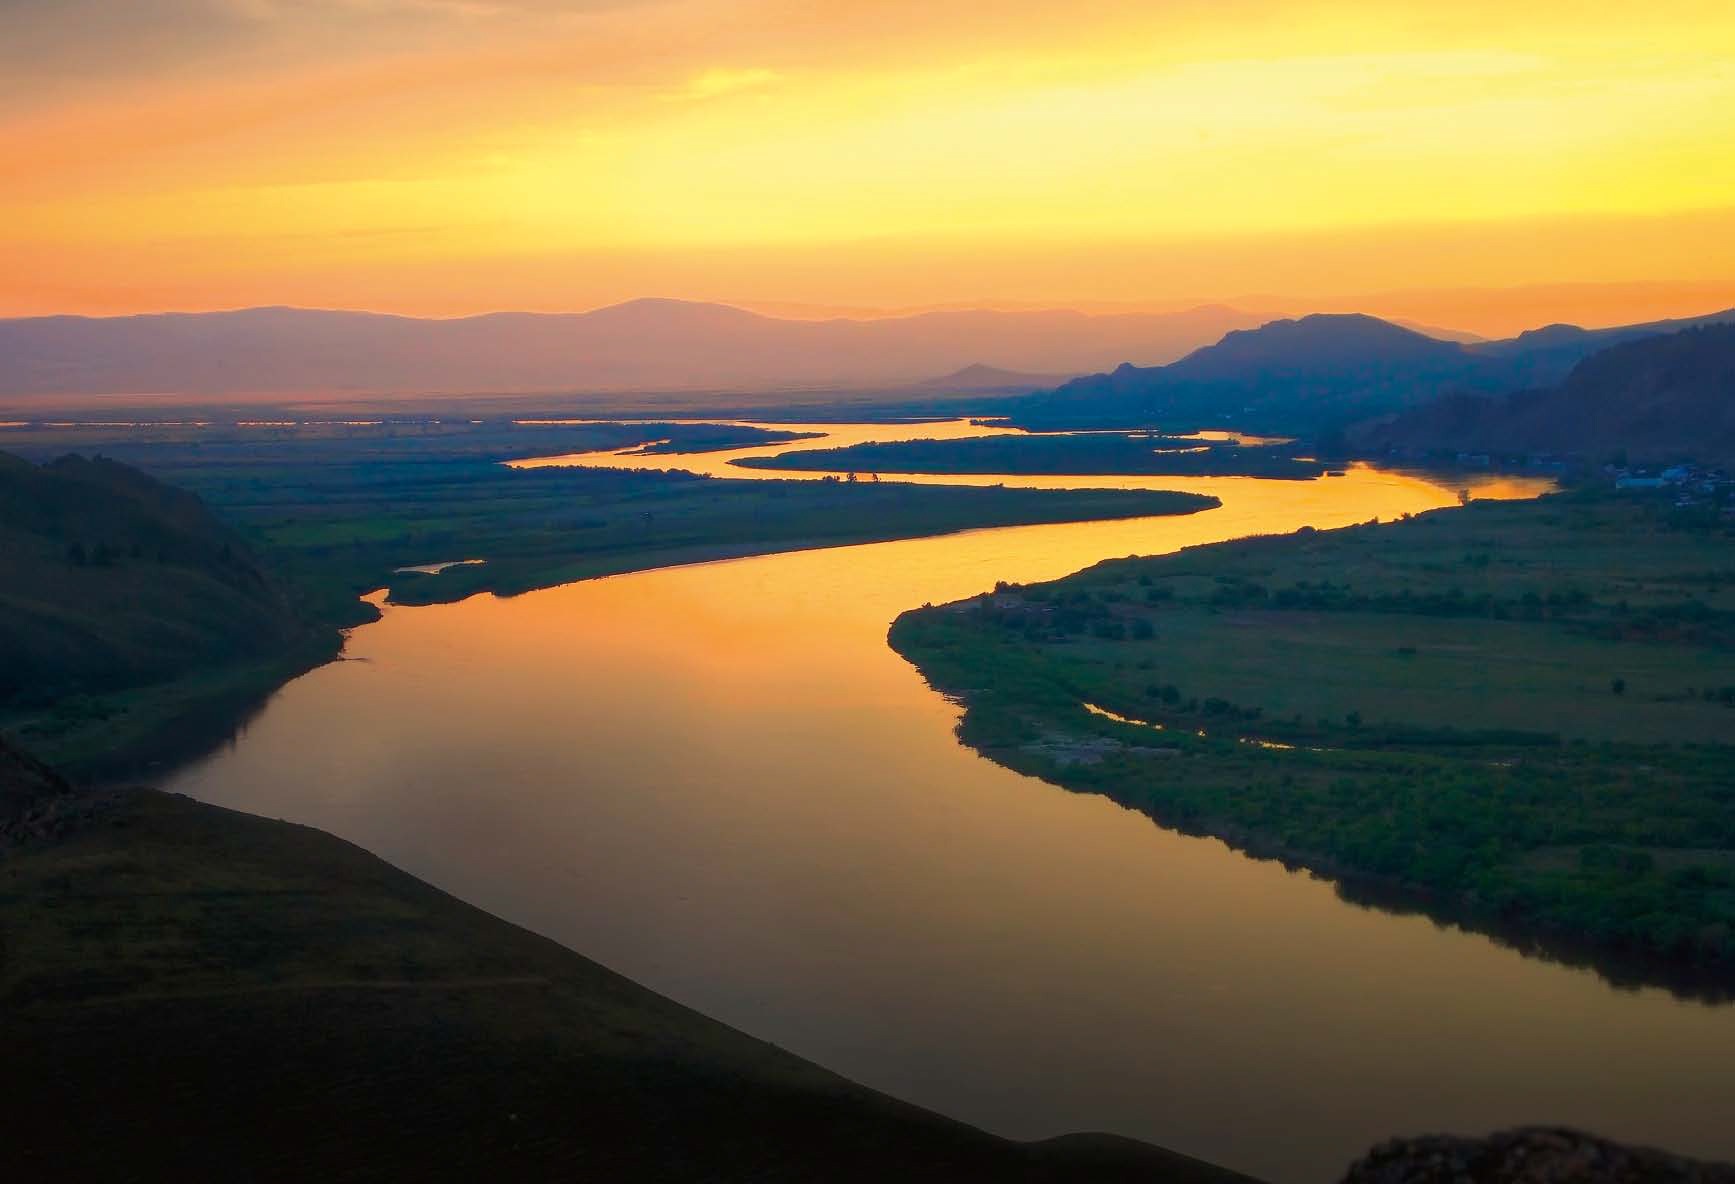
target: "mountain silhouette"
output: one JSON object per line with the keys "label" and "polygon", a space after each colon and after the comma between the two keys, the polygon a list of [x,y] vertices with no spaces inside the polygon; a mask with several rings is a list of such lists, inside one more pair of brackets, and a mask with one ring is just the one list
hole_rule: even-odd
{"label": "mountain silhouette", "polygon": [[1559,386],[1496,397],[1452,396],[1357,430],[1351,439],[1358,447],[1378,450],[1472,452],[1505,455],[1537,453],[1574,454],[1596,460],[1622,452],[1635,460],[1662,461],[1687,458],[1721,462],[1735,461],[1735,324],[1718,324],[1621,343],[1585,358]]}
{"label": "mountain silhouette", "polygon": [[1080,378],[1010,406],[1012,422],[1029,428],[1238,426],[1259,430],[1316,433],[1399,412],[1451,395],[1493,395],[1560,382],[1583,358],[1615,344],[1670,333],[1685,326],[1735,320],[1735,309],[1701,318],[1595,330],[1556,325],[1502,341],[1475,343],[1445,341],[1362,314],[1319,314],[1238,331],[1171,364],[1153,368],[1124,364],[1112,371]]}
{"label": "mountain silhouette", "polygon": [[1088,315],[1072,311],[946,311],[868,320],[797,320],[765,316],[726,305],[645,298],[577,315],[503,312],[441,321],[362,312],[281,308],[106,318],[52,317],[0,320],[0,394],[18,405],[31,396],[463,393],[762,389],[847,386],[896,389],[975,364],[1048,375],[1087,373],[1127,358],[1149,365],[1167,362],[1258,318],[1229,308],[1210,307],[1169,314]]}

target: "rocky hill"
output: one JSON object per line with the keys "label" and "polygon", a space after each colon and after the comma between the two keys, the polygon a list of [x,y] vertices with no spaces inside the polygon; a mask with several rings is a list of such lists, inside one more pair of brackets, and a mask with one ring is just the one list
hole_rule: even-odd
{"label": "rocky hill", "polygon": [[1569,454],[1596,461],[1622,454],[1634,461],[1665,462],[1684,458],[1723,464],[1735,461],[1735,325],[1715,325],[1624,343],[1584,359],[1559,386],[1496,397],[1452,396],[1357,430],[1351,440],[1359,449],[1375,451],[1488,453],[1496,455]]}
{"label": "rocky hill", "polygon": [[1171,429],[1224,426],[1313,436],[1428,404],[1440,398],[1498,394],[1558,383],[1584,358],[1617,344],[1652,338],[1701,324],[1719,324],[1735,318],[1735,309],[1692,320],[1591,330],[1556,325],[1504,341],[1470,343],[1443,341],[1373,317],[1361,315],[1314,315],[1229,333],[1223,340],[1160,368],[1123,365],[1113,371],[1075,379],[1054,390],[1007,404],[1013,423],[1035,429],[1156,426]]}
{"label": "rocky hill", "polygon": [[1569,1129],[1536,1127],[1500,1132],[1481,1139],[1446,1136],[1397,1139],[1378,1146],[1349,1169],[1343,1184],[1735,1184],[1735,1166],[1694,1161],[1653,1149],[1629,1147]]}

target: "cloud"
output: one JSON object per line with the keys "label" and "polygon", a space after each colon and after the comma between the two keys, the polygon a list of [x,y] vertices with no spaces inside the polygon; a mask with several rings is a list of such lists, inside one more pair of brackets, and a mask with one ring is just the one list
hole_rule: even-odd
{"label": "cloud", "polygon": [[767,87],[779,82],[782,76],[778,72],[764,68],[711,68],[691,78],[684,87],[672,97],[702,100],[742,91]]}

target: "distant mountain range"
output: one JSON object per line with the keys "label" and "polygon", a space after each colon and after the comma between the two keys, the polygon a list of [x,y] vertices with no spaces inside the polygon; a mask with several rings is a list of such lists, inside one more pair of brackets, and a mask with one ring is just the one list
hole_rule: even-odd
{"label": "distant mountain range", "polygon": [[[768,317],[725,305],[649,299],[578,314],[503,313],[449,320],[431,320],[358,312],[273,308],[109,318],[57,317],[0,320],[0,395],[15,404],[31,396],[450,393],[454,394],[853,387],[902,388],[962,368],[1004,369],[1012,385],[1051,386],[1059,376],[1093,371],[1122,360],[1161,365],[1261,318],[1221,305],[1163,314],[1088,315],[1077,312],[946,311],[880,319],[793,320]],[[959,389],[981,390],[982,372],[964,369]]]}
{"label": "distant mountain range", "polygon": [[1492,397],[1455,394],[1355,430],[1351,442],[1360,449],[1417,452],[1467,452],[1495,454],[1566,453],[1597,459],[1625,453],[1632,460],[1664,461],[1689,457],[1706,461],[1735,462],[1735,323],[1706,326],[1620,343],[1580,361],[1559,386]]}
{"label": "distant mountain range", "polygon": [[935,392],[987,392],[1020,390],[1026,392],[1050,388],[1068,379],[1069,375],[1028,373],[1008,370],[982,364],[974,364],[940,377],[911,384],[911,389]]}
{"label": "distant mountain range", "polygon": [[1446,395],[1494,395],[1557,384],[1584,358],[1614,345],[1735,319],[1735,309],[1704,317],[1595,330],[1562,325],[1531,331],[1509,340],[1468,343],[1442,340],[1363,314],[1319,314],[1238,331],[1171,364],[1155,368],[1124,364],[1115,370],[1073,380],[1051,391],[1007,404],[1013,422],[1029,428],[1238,426],[1256,430],[1315,434],[1412,408]]}

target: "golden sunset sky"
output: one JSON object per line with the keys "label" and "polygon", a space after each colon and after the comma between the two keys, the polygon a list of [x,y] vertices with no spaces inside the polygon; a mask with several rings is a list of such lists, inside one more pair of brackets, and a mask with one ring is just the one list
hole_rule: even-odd
{"label": "golden sunset sky", "polygon": [[882,0],[0,0],[0,315],[197,309],[283,303],[449,315],[504,308],[579,309],[648,294],[820,310],[969,304],[1160,308],[1213,300],[1379,311],[1489,332],[1562,317],[1600,323],[1704,311],[1735,302],[1735,4],[1694,0],[1382,3],[1360,0],[1073,0]]}

